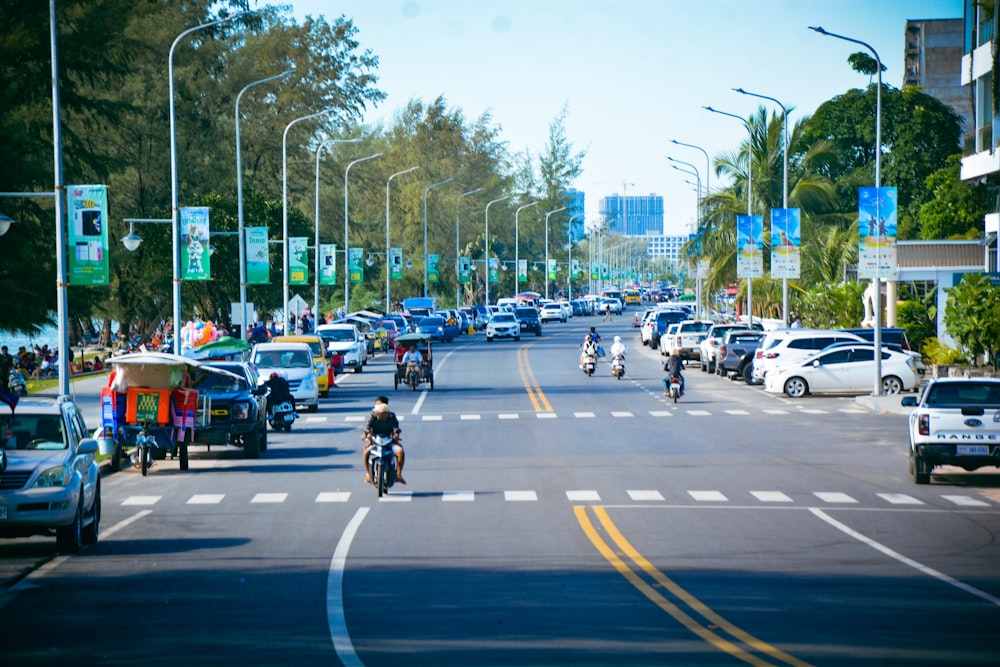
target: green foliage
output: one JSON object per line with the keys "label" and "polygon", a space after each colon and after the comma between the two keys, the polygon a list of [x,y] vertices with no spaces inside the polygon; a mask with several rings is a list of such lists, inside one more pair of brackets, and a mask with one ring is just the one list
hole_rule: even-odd
{"label": "green foliage", "polygon": [[910,232],[924,239],[946,239],[960,237],[967,237],[970,233],[978,235],[985,215],[990,209],[990,196],[985,186],[977,185],[962,181],[960,177],[960,155],[956,154],[947,158],[947,165],[926,178],[926,189],[931,198],[919,207],[918,227]]}
{"label": "green foliage", "polygon": [[950,335],[968,352],[970,357],[977,359],[985,353],[994,367],[998,367],[997,353],[1000,352],[1000,287],[993,286],[987,275],[970,273],[964,275],[962,281],[953,287],[945,290],[948,295],[945,311],[944,321]]}
{"label": "green foliage", "polygon": [[922,351],[925,341],[935,336],[935,326],[928,309],[918,301],[905,301],[897,305],[897,321],[899,326],[904,329],[908,340],[912,348],[917,351]]}
{"label": "green foliage", "polygon": [[818,328],[837,328],[858,327],[864,315],[863,294],[866,284],[857,282],[816,285],[802,293],[797,300],[797,311],[804,326]]}
{"label": "green foliage", "polygon": [[929,363],[940,365],[962,364],[966,363],[966,358],[964,354],[960,349],[951,347],[943,343],[936,337],[931,337],[924,341],[924,345],[922,351],[923,356]]}

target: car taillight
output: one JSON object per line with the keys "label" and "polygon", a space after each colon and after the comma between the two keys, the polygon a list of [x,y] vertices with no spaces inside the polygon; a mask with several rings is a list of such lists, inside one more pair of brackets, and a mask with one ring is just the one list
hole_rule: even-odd
{"label": "car taillight", "polygon": [[918,431],[920,435],[926,436],[930,436],[929,415],[927,414],[919,414],[918,417]]}
{"label": "car taillight", "polygon": [[717,355],[720,360],[724,359],[727,354],[727,347],[723,345],[718,348]]}
{"label": "car taillight", "polygon": [[762,358],[771,359],[777,358],[779,355],[780,357],[779,353],[773,352],[767,352],[769,353],[764,353]]}
{"label": "car taillight", "polygon": [[755,359],[762,359],[763,357],[763,351],[759,349],[755,351],[755,356],[754,354]]}

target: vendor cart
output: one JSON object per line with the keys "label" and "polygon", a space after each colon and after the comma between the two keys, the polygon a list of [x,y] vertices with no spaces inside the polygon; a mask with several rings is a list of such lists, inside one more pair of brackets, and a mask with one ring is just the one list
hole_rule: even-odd
{"label": "vendor cart", "polygon": [[[394,389],[398,389],[400,383],[411,386],[411,390],[416,391],[419,385],[426,382],[432,391],[434,387],[433,360],[431,346],[431,338],[424,334],[413,333],[399,336],[395,339],[396,345],[395,352],[396,372],[394,376]],[[411,367],[402,361],[404,355],[412,344],[422,355],[422,363],[417,367]]]}

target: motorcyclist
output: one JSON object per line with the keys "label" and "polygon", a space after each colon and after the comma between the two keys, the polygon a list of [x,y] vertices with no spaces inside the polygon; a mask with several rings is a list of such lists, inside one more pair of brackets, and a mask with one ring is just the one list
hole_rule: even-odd
{"label": "motorcyclist", "polygon": [[670,379],[675,376],[679,378],[681,387],[681,395],[684,394],[685,381],[682,372],[684,365],[678,349],[672,349],[669,357],[663,366],[667,374],[663,379],[664,387],[664,395],[669,395]]}
{"label": "motorcyclist", "polygon": [[294,399],[291,393],[289,384],[286,379],[276,372],[273,372],[264,384],[270,389],[270,393],[268,397],[268,412],[272,411],[274,407],[284,402],[290,402],[294,404]]}
{"label": "motorcyclist", "polygon": [[397,461],[397,473],[396,478],[399,483],[406,484],[405,480],[402,476],[402,471],[405,458],[405,452],[399,438],[401,431],[397,417],[388,407],[388,396],[378,396],[371,415],[361,437],[365,444],[363,451],[363,459],[366,472],[365,483],[371,483],[371,473],[368,456],[372,444],[371,435],[386,435],[391,437],[393,441],[393,452]]}
{"label": "motorcyclist", "polygon": [[411,344],[408,350],[403,355],[401,361],[406,367],[408,372],[411,364],[416,366],[417,370],[423,375],[423,361],[424,361],[422,353],[417,349],[415,344]]}
{"label": "motorcyclist", "polygon": [[622,342],[621,337],[616,335],[611,348],[611,352],[612,358],[619,356],[624,360],[627,355],[628,350],[628,346]]}
{"label": "motorcyclist", "polygon": [[580,368],[583,369],[588,357],[592,358],[594,363],[596,364],[598,355],[598,347],[592,338],[591,334],[587,334],[584,341],[582,348],[580,360]]}

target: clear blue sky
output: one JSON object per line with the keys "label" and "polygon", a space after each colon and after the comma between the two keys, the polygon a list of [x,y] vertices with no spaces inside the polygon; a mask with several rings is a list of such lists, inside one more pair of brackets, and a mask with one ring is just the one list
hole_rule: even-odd
{"label": "clear blue sky", "polygon": [[357,25],[360,45],[380,57],[378,87],[389,95],[385,102],[366,116],[365,121],[387,120],[411,99],[430,101],[440,95],[471,120],[489,111],[512,152],[542,153],[552,121],[567,104],[567,136],[577,150],[585,150],[584,172],[572,186],[585,192],[587,225],[597,220],[600,198],[613,193],[663,195],[666,234],[685,234],[696,217],[696,195],[685,174],[672,168],[665,155],[694,164],[705,179],[706,157],[699,151],[669,143],[673,139],[702,147],[711,156],[735,149],[746,136],[741,122],[703,110],[704,105],[746,117],[766,101],[732,92],[737,87],[778,99],[791,110],[791,122],[811,114],[821,103],[849,89],[867,86],[867,78],[850,70],[846,58],[862,47],[807,30],[811,25],[871,43],[887,68],[883,81],[898,88],[902,85],[905,23],[907,19],[962,18],[962,0],[337,0],[292,0],[295,16],[347,16]]}

